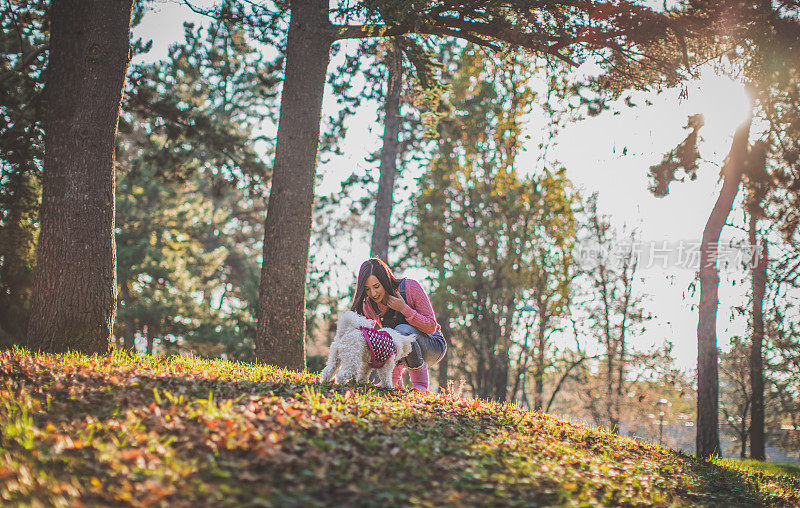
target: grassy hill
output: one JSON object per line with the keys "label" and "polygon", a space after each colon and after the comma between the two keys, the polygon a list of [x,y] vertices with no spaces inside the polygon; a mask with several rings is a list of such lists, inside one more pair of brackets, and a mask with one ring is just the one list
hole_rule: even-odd
{"label": "grassy hill", "polygon": [[509,406],[433,394],[319,383],[312,375],[259,366],[187,358],[135,357],[120,354],[104,357],[33,355],[17,351],[0,353],[0,501],[24,505],[307,506],[600,506],[791,506],[800,505],[800,478],[784,475],[774,475],[738,466],[697,460],[673,451]]}

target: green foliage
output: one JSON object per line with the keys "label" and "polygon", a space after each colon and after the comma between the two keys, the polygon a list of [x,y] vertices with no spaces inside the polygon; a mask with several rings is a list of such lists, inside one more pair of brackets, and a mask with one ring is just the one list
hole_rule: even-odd
{"label": "green foliage", "polygon": [[122,149],[137,152],[137,165],[129,164],[128,170],[136,171],[139,165],[150,165],[157,176],[182,182],[199,170],[209,179],[263,192],[263,187],[271,173],[256,152],[254,145],[261,142],[264,153],[270,153],[273,148],[268,137],[258,135],[264,119],[275,121],[275,103],[281,63],[267,59],[242,30],[234,25],[221,25],[204,29],[185,24],[185,42],[171,46],[168,58],[163,62],[133,67],[129,73],[120,128]]}
{"label": "green foliage", "polygon": [[504,60],[488,57],[472,46],[459,54],[448,98],[451,113],[440,122],[438,145],[426,173],[420,179],[420,190],[415,203],[417,248],[421,262],[433,271],[439,286],[434,297],[442,305],[449,304],[454,343],[458,349],[458,356],[476,394],[485,397],[505,398],[511,339],[516,308],[534,289],[552,295],[546,309],[553,314],[561,314],[568,299],[568,283],[575,229],[573,212],[577,202],[563,169],[544,170],[540,175],[520,177],[516,158],[522,149],[522,120],[533,108],[535,94],[527,82],[535,70],[529,60],[513,58]]}
{"label": "green foliage", "polygon": [[[264,119],[273,120],[281,62],[268,60],[239,27],[224,23],[207,30],[186,26],[185,41],[172,47],[166,61],[130,68],[117,137],[117,232],[120,299],[117,329],[129,348],[137,336],[162,339],[162,345],[207,355],[225,354],[233,358],[250,358],[256,319],[250,312],[257,297],[258,263],[265,191],[270,172],[255,150],[257,143],[266,154],[272,150],[270,138],[261,136]],[[37,216],[41,191],[39,179],[43,148],[43,106],[40,99],[47,54],[47,29],[44,19],[45,2],[11,2],[0,10],[2,56],[0,87],[2,124],[0,162],[0,345],[18,342],[25,335],[38,228]],[[135,55],[148,51],[150,43],[132,41]],[[133,24],[141,20],[142,4],[137,4]]]}
{"label": "green foliage", "polygon": [[120,286],[117,329],[125,339],[125,348],[132,348],[137,337],[145,340],[149,352],[157,340],[162,350],[251,360],[255,323],[254,309],[257,298],[258,264],[265,200],[263,194],[270,173],[253,146],[263,141],[258,133],[263,117],[270,118],[274,111],[277,66],[266,60],[240,29],[223,25],[205,30],[186,25],[186,42],[172,46],[168,60],[136,67],[132,70],[118,150],[117,214],[118,278]]}
{"label": "green foliage", "polygon": [[580,505],[627,506],[785,506],[800,503],[800,483],[797,479],[749,470],[733,465],[701,461],[673,451],[505,405],[440,395],[378,389],[368,385],[339,386],[316,381],[310,374],[285,371],[268,366],[174,357],[114,355],[106,357],[31,355],[21,350],[0,353],[0,497],[7,503],[26,505],[96,505],[189,504],[289,506],[389,505],[480,506]]}
{"label": "green foliage", "polygon": [[[765,358],[765,377],[767,381],[765,398],[768,405],[772,410],[767,412],[767,418],[773,422],[773,431],[769,437],[771,442],[787,450],[800,451],[800,323],[797,318],[797,304],[787,296],[786,287],[776,295],[777,302],[773,303],[765,323],[767,342]],[[796,259],[798,255],[796,247],[793,257]]]}
{"label": "green foliage", "polygon": [[682,169],[691,181],[697,179],[698,160],[700,156],[697,147],[699,132],[704,122],[702,115],[690,115],[685,128],[690,130],[686,138],[672,150],[665,154],[661,162],[650,167],[649,172],[652,182],[649,189],[655,196],[664,197],[669,193],[669,185],[674,181],[682,181],[681,177],[676,175],[678,169]]}
{"label": "green foliage", "polygon": [[38,1],[12,0],[0,7],[0,348],[21,342],[26,333],[35,259],[35,247],[38,236],[38,210],[41,191],[41,169],[43,153],[43,134],[44,107],[42,96],[44,83],[43,74],[46,63],[48,33],[44,14],[48,2]]}

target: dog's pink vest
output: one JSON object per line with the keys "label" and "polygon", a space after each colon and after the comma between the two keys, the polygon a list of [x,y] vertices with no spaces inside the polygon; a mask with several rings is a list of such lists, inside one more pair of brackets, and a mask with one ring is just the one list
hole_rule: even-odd
{"label": "dog's pink vest", "polygon": [[397,352],[396,346],[388,332],[379,331],[371,328],[360,327],[371,353],[371,361],[369,365],[370,368],[379,368],[383,367],[391,355]]}

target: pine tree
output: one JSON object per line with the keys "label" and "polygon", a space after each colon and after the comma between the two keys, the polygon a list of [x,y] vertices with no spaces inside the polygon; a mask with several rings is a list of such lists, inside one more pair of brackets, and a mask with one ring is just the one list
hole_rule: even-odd
{"label": "pine tree", "polygon": [[42,97],[44,68],[46,64],[48,35],[45,20],[46,1],[15,1],[4,3],[0,10],[0,216],[0,348],[23,343],[27,332],[35,259],[35,248],[39,230],[37,217],[41,192],[41,167],[43,155],[43,130],[44,110]]}
{"label": "pine tree", "polygon": [[27,342],[32,349],[56,352],[74,350],[89,353],[104,353],[110,350],[112,328],[116,307],[116,256],[113,236],[114,222],[114,142],[130,48],[130,29],[133,0],[124,0],[119,2],[54,0],[48,11],[51,32],[49,61],[46,73],[45,98],[47,102],[42,206],[40,214],[41,228],[36,254],[37,258]]}
{"label": "pine tree", "polygon": [[279,71],[276,63],[262,56],[241,28],[225,24],[205,29],[185,25],[185,41],[173,46],[166,61],[135,67],[131,73],[119,139],[119,158],[117,195],[120,298],[119,320],[125,347],[131,349],[137,336],[146,340],[146,350],[186,351],[205,356],[222,356],[242,360],[252,360],[256,317],[250,312],[257,300],[257,261],[264,204],[263,187],[270,173],[253,146],[260,137],[256,129],[264,116],[270,117],[275,103],[275,80],[269,78]]}

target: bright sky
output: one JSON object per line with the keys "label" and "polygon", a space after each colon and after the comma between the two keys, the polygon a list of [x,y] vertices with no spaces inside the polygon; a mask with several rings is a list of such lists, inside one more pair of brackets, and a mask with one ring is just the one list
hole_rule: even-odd
{"label": "bright sky", "polygon": [[[562,133],[552,155],[566,167],[569,178],[587,195],[599,191],[599,211],[608,215],[615,226],[627,225],[639,228],[643,249],[660,248],[669,241],[673,261],[659,262],[639,272],[644,279],[638,290],[649,295],[648,310],[654,315],[640,346],[659,345],[668,339],[675,344],[675,358],[679,367],[689,370],[695,368],[697,312],[691,308],[699,297],[687,291],[696,270],[677,266],[674,260],[679,245],[689,246],[698,242],[719,190],[718,170],[729,148],[733,132],[746,115],[747,102],[742,87],[726,79],[708,75],[688,87],[688,98],[679,99],[677,89],[658,94],[646,94],[653,106],[634,108],[620,108],[617,115],[608,113],[570,125]],[[701,154],[708,162],[702,165],[696,181],[672,184],[668,197],[656,199],[648,190],[647,169],[685,137],[684,127],[688,115],[703,112],[706,122],[702,132]],[[332,160],[323,168],[325,177],[319,191],[328,192],[356,168],[366,168],[365,157],[379,147],[382,126],[375,124],[375,106],[367,105],[353,117],[343,146],[344,156]],[[170,0],[155,4],[133,35],[155,40],[149,58],[163,58],[169,45],[182,38],[182,21],[207,22],[183,6]],[[745,318],[732,318],[731,307],[744,303],[749,283],[732,285],[732,281],[744,275],[738,266],[721,271],[720,306],[718,317],[718,339],[723,348],[731,335],[745,333]],[[352,274],[369,252],[368,244],[352,244]],[[742,232],[726,226],[722,240],[744,237]],[[735,209],[728,221],[743,225],[741,213]],[[540,127],[533,122],[528,127],[533,137]],[[331,97],[328,93],[325,103],[330,105]],[[647,255],[641,265],[646,268]]]}
{"label": "bright sky", "polygon": [[[678,90],[646,95],[654,105],[633,109],[621,108],[619,116],[606,114],[570,125],[562,134],[556,156],[565,166],[572,181],[588,193],[599,192],[598,209],[609,216],[618,228],[625,224],[639,229],[644,253],[640,263],[644,280],[639,289],[650,296],[649,310],[654,316],[642,341],[646,344],[657,344],[667,339],[674,343],[676,360],[681,367],[690,369],[696,366],[696,340],[697,312],[691,308],[700,297],[687,291],[697,269],[679,266],[676,259],[680,245],[690,248],[698,244],[721,185],[718,181],[719,168],[729,149],[734,130],[747,116],[747,99],[741,86],[726,79],[710,75],[689,86],[688,99],[680,100]],[[708,161],[700,167],[697,180],[671,184],[668,196],[656,199],[648,190],[648,167],[659,162],[665,153],[676,146],[688,134],[684,129],[688,115],[703,112],[706,122],[702,130],[701,156]],[[741,318],[731,320],[731,305],[741,305],[746,296],[747,285],[732,285],[732,280],[744,275],[738,265],[721,270],[720,301],[717,324],[719,343],[724,347],[731,335],[744,333],[746,321]],[[743,237],[743,233],[727,226],[723,231],[722,242]],[[660,257],[650,256],[651,248],[658,252],[666,245],[672,258],[666,263]],[[734,210],[727,222],[742,224],[742,216]],[[655,262],[647,268],[650,258]]]}

